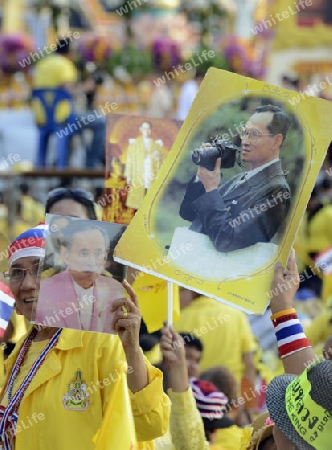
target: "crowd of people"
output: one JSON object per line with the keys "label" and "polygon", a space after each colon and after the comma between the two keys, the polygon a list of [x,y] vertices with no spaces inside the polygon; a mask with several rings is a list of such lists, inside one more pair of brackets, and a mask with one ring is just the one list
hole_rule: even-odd
{"label": "crowd of people", "polygon": [[[138,82],[134,79],[129,83],[127,79],[113,79],[101,64],[76,64],[75,53],[71,40],[64,38],[58,38],[55,51],[38,60],[29,73],[29,84],[21,73],[11,75],[11,87],[2,85],[0,90],[8,90],[8,98],[17,97],[17,101],[0,101],[0,109],[4,111],[31,110],[33,114],[33,121],[39,136],[36,141],[37,147],[30,163],[36,167],[68,167],[74,153],[76,157],[74,164],[89,168],[100,168],[104,166],[105,160],[104,146],[106,135],[106,117],[109,113],[142,115],[152,118],[170,118],[183,121],[198,90],[202,76],[194,71],[188,72],[185,79],[177,83],[159,81],[158,72],[153,73],[146,79]],[[56,140],[57,160],[52,155],[49,130]],[[130,83],[139,97],[134,99],[132,94],[125,92],[125,88]],[[141,105],[137,111],[131,111],[127,104]],[[56,137],[57,130],[60,134],[60,139]],[[78,140],[74,140],[74,136],[80,136]],[[66,134],[61,135],[63,128]],[[0,99],[5,100],[5,94]]]}
{"label": "crowd of people", "polygon": [[[286,268],[277,263],[271,288],[272,296],[269,311],[270,328],[266,333],[275,336],[272,343],[278,350],[280,366],[274,374],[263,362],[259,339],[255,336],[245,313],[186,289],[180,289],[181,317],[172,327],[167,324],[157,333],[147,336],[135,291],[125,279],[122,284],[126,294],[112,303],[111,325],[116,334],[94,333],[83,326],[78,330],[62,328],[62,324],[37,326],[31,322],[40,290],[39,266],[45,254],[45,241],[49,232],[48,225],[38,225],[20,232],[9,247],[7,268],[1,276],[1,290],[15,299],[15,309],[3,338],[4,370],[0,403],[0,442],[4,449],[37,448],[118,448],[113,440],[112,423],[119,404],[127,404],[126,415],[120,416],[124,427],[129,416],[134,420],[135,436],[130,448],[192,450],[209,449],[270,449],[285,450],[329,449],[332,432],[332,404],[329,393],[329,382],[332,370],[329,328],[332,315],[329,308],[316,326],[314,321],[306,333],[293,306],[300,283],[295,253],[292,249]],[[93,196],[82,189],[60,188],[48,193],[45,212],[89,221],[97,219]],[[109,430],[102,447],[94,447],[94,438],[105,427]],[[312,348],[320,340],[325,345],[323,357],[319,358]],[[287,290],[274,289],[284,281],[291,281]],[[117,401],[109,417],[107,411],[115,397]],[[71,235],[65,226],[61,236]],[[59,240],[59,247],[67,244]],[[323,332],[318,337],[317,328]]]}
{"label": "crowd of people", "polygon": [[[110,250],[107,232],[93,222],[102,218],[102,211],[96,203],[97,194],[77,187],[60,187],[48,192],[45,206],[32,197],[27,184],[20,185],[21,196],[16,206],[15,237],[8,247],[5,260],[0,261],[0,298],[14,298],[15,306],[1,341],[0,448],[7,450],[51,449],[152,450],[328,450],[332,437],[332,401],[329,385],[332,375],[332,255],[332,235],[329,222],[332,215],[331,146],[313,191],[295,243],[285,267],[276,263],[269,306],[262,316],[250,316],[239,310],[186,288],[180,288],[181,319],[149,334],[139,307],[139,295],[132,289],[130,276],[120,282],[111,270]],[[290,187],[278,156],[291,124],[288,115],[277,105],[264,104],[254,108],[245,129],[241,131],[242,160],[249,167],[220,186],[220,157],[212,170],[200,166],[188,185],[180,209],[180,216],[191,223],[190,230],[207,236],[217,251],[227,253],[260,243],[270,243],[283,231],[290,207]],[[67,42],[59,41],[57,51],[36,63],[32,83],[34,91],[59,89],[60,95],[54,111],[60,125],[72,119],[73,131],[80,131],[78,123],[92,131],[92,138],[86,148],[85,165],[90,168],[105,165],[106,116],[95,116],[95,100],[98,87],[104,82],[99,71],[80,81]],[[161,143],[150,139],[152,124],[144,119],[140,126],[141,137],[130,141],[125,177],[128,185],[150,170],[155,176],[164,159]],[[172,118],[185,119],[201,80],[198,72],[196,78],[185,83],[180,93],[178,111]],[[168,87],[163,85],[153,93],[149,110],[151,117],[171,117]],[[303,306],[308,299],[320,304],[320,313],[308,324],[304,321]],[[0,197],[0,243],[7,246],[7,210]],[[235,229],[228,220],[253,209],[253,205],[265,206],[259,214],[241,222]],[[137,210],[152,180],[142,186],[140,198],[127,197],[127,206]],[[41,96],[31,103],[40,126],[44,121]],[[47,155],[41,146],[37,153],[36,166],[46,166]],[[52,264],[45,266],[48,235],[52,238]],[[143,152],[159,154],[154,168],[145,161]],[[86,99],[81,113],[73,102],[78,94]],[[268,209],[265,204],[273,201],[280,192],[284,200]],[[45,225],[45,213],[57,217]],[[108,302],[109,310],[102,309],[101,302]],[[323,257],[325,270],[317,263]],[[287,282],[287,290],[277,288]],[[57,315],[57,307],[66,314]]]}

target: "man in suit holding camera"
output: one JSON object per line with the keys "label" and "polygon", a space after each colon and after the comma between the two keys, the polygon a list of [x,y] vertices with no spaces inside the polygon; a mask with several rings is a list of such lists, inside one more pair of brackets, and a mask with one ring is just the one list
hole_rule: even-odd
{"label": "man in suit holding camera", "polygon": [[285,139],[290,123],[290,119],[281,108],[273,105],[265,105],[255,109],[254,113],[250,118],[240,136],[242,140],[242,162],[249,164],[249,170],[234,177],[220,186],[221,175],[220,170],[223,166],[222,156],[217,159],[213,171],[201,166],[198,167],[197,174],[189,183],[183,200],[180,207],[180,216],[184,219],[192,222],[190,230],[207,235],[216,249],[221,252],[229,252],[247,247],[259,243],[269,243],[281,230],[281,225],[285,221],[290,205],[290,190],[285,178],[279,157],[280,148]]}

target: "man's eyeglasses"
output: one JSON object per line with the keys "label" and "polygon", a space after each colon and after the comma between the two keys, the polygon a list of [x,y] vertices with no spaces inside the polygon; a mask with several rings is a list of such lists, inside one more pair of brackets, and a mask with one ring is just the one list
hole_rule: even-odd
{"label": "man's eyeglasses", "polygon": [[246,138],[248,138],[252,140],[254,142],[256,142],[258,139],[259,138],[263,136],[274,136],[274,134],[270,133],[266,134],[262,134],[257,130],[252,130],[242,129],[239,134],[241,139],[242,140]]}
{"label": "man's eyeglasses", "polygon": [[87,200],[93,203],[94,202],[94,198],[93,194],[83,189],[77,188],[57,188],[55,189],[54,189],[48,193],[47,201],[52,200],[56,198],[80,198],[86,200]]}
{"label": "man's eyeglasses", "polygon": [[27,268],[23,268],[13,267],[9,269],[10,270],[4,273],[5,278],[12,282],[22,282],[25,277],[27,272],[28,272],[31,277],[36,278],[38,274],[39,268],[39,263],[37,263]]}

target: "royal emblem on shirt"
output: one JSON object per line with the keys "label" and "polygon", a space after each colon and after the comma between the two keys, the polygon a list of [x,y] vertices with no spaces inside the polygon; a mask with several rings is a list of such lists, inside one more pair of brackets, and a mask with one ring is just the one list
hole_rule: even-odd
{"label": "royal emblem on shirt", "polygon": [[87,386],[83,377],[82,372],[79,368],[75,374],[74,378],[72,379],[68,385],[68,392],[66,392],[62,399],[64,407],[69,410],[79,411],[83,411],[87,409],[89,405],[90,399],[89,393],[87,391]]}

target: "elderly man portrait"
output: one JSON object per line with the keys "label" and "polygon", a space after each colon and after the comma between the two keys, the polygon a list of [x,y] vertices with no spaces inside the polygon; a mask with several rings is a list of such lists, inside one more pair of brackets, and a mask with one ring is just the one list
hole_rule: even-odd
{"label": "elderly man portrait", "polygon": [[101,275],[104,269],[107,257],[110,240],[106,231],[95,223],[90,221],[76,220],[71,222],[63,231],[61,250],[61,256],[66,267],[64,271],[49,278],[42,279],[40,285],[40,291],[36,314],[36,322],[48,326],[55,326],[94,331],[111,332],[111,306],[113,301],[123,296],[123,289],[121,283],[112,278]]}
{"label": "elderly man portrait", "polygon": [[159,139],[155,140],[151,138],[152,128],[151,122],[143,121],[139,127],[140,137],[133,139],[129,139],[129,146],[127,151],[127,155],[125,171],[125,176],[130,187],[127,199],[127,206],[131,208],[138,209],[144,198],[146,190],[150,188],[166,156],[165,150],[163,147],[163,142]]}
{"label": "elderly man portrait", "polygon": [[285,221],[290,207],[290,189],[286,180],[279,156],[280,151],[290,125],[290,119],[280,107],[272,105],[258,106],[240,134],[242,142],[242,162],[248,166],[248,170],[235,176],[223,184],[220,184],[223,165],[222,157],[217,159],[214,170],[210,171],[204,167],[199,166],[196,175],[190,180],[180,207],[180,216],[191,223],[189,230],[207,235],[215,248],[221,252],[229,252],[248,247],[257,243],[267,243],[276,241],[282,229],[282,225]]}

